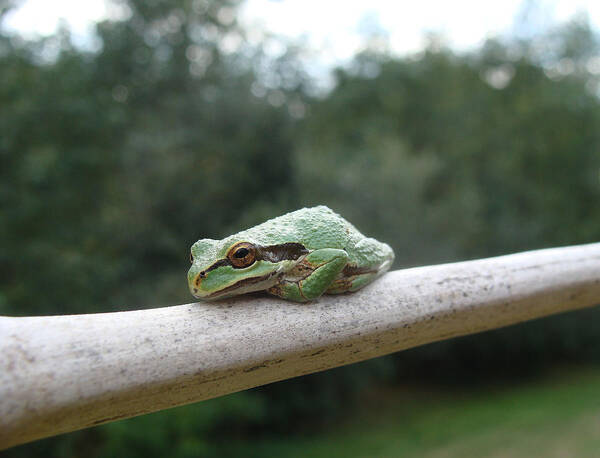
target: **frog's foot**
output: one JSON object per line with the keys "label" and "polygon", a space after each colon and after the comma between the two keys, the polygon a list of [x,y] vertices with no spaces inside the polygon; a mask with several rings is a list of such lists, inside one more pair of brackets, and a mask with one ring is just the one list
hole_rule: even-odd
{"label": "frog's foot", "polygon": [[325,292],[347,264],[348,256],[344,250],[336,249],[320,249],[309,253],[299,264],[295,269],[297,277],[290,280],[285,280],[269,289],[268,292],[288,300],[303,302],[309,301],[317,298]]}
{"label": "frog's foot", "polygon": [[326,294],[339,294],[347,292],[353,292],[365,286],[387,271],[392,263],[392,259],[388,259],[379,266],[366,268],[360,268],[348,265],[344,268],[326,291]]}
{"label": "frog's foot", "polygon": [[353,292],[361,288],[374,280],[379,275],[375,272],[367,272],[369,273],[357,274],[346,277],[342,277],[335,280],[330,287],[326,290],[326,294],[339,294],[347,292]]}

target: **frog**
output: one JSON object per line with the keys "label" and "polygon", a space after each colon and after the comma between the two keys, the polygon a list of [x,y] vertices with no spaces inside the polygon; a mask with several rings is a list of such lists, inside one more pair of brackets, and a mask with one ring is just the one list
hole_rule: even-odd
{"label": "frog", "polygon": [[197,299],[208,300],[222,299],[251,292],[263,291],[286,300],[297,302],[307,302],[315,300],[323,294],[338,294],[357,291],[387,272],[394,261],[394,252],[390,246],[373,238],[366,237],[349,222],[326,206],[319,206],[300,209],[269,220],[263,223],[219,240],[204,238],[194,243],[191,248],[191,266],[188,272],[188,283],[191,294]]}

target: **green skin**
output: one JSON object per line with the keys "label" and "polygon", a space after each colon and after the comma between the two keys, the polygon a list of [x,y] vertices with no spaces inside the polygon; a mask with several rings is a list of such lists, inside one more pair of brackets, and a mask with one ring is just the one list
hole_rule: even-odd
{"label": "green skin", "polygon": [[267,221],[257,226],[230,236],[222,240],[201,239],[191,247],[192,265],[188,273],[189,288],[194,297],[205,300],[219,299],[254,291],[264,290],[272,294],[288,300],[304,302],[316,299],[324,293],[335,294],[358,290],[387,271],[393,262],[394,254],[390,246],[363,235],[350,223],[324,205],[312,208],[304,208]]}

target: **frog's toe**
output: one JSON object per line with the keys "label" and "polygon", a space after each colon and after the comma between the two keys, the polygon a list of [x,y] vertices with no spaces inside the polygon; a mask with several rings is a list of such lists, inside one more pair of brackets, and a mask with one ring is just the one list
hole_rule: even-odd
{"label": "frog's toe", "polygon": [[309,300],[303,296],[301,289],[297,282],[292,282],[284,281],[266,290],[268,293],[282,298],[288,300],[299,302],[306,302]]}

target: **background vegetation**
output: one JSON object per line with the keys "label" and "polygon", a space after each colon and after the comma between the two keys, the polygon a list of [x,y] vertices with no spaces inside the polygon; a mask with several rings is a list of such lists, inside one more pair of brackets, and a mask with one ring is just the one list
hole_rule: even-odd
{"label": "background vegetation", "polygon": [[[218,238],[296,208],[324,203],[341,213],[366,233],[390,243],[398,254],[395,268],[465,259],[558,245],[600,241],[600,40],[583,17],[547,34],[526,40],[491,40],[472,52],[456,54],[434,37],[423,53],[399,58],[368,44],[349,66],[336,70],[333,90],[319,94],[302,63],[302,46],[280,43],[285,52],[276,57],[263,51],[279,38],[266,36],[259,45],[250,45],[235,18],[238,1],[123,0],[131,14],[124,20],[102,22],[97,29],[101,45],[96,52],[73,47],[67,29],[43,40],[29,41],[0,29],[0,314],[13,315],[85,313],[161,306],[191,301],[185,281],[190,245],[200,237]],[[487,403],[468,397],[484,391],[492,399],[499,382],[529,411],[539,408],[543,418],[581,409],[583,422],[593,406],[576,397],[562,409],[544,411],[560,388],[518,388],[525,378],[534,381],[568,363],[593,368],[600,360],[600,338],[597,331],[598,310],[589,310],[427,346],[372,361],[279,383],[203,403],[40,441],[11,450],[6,456],[226,456],[313,453],[318,456],[378,453],[387,457],[425,445],[445,443],[441,418],[455,418],[466,429],[485,422],[478,415],[507,418],[507,400]],[[505,439],[471,436],[474,451],[503,446]],[[371,421],[374,404],[394,409],[384,424]],[[598,376],[592,370],[575,389],[590,394]],[[578,457],[599,445],[578,438]],[[560,428],[549,420],[549,429],[539,429],[542,443]],[[338,448],[346,431],[357,440],[351,448]],[[376,448],[408,428],[412,427],[387,449]],[[358,434],[371,428],[385,433],[362,440]],[[462,422],[458,413],[472,408],[479,413]],[[0,2],[0,18],[12,5]],[[425,423],[407,423],[411,417],[428,419]],[[413,386],[430,387],[425,395]]]}

